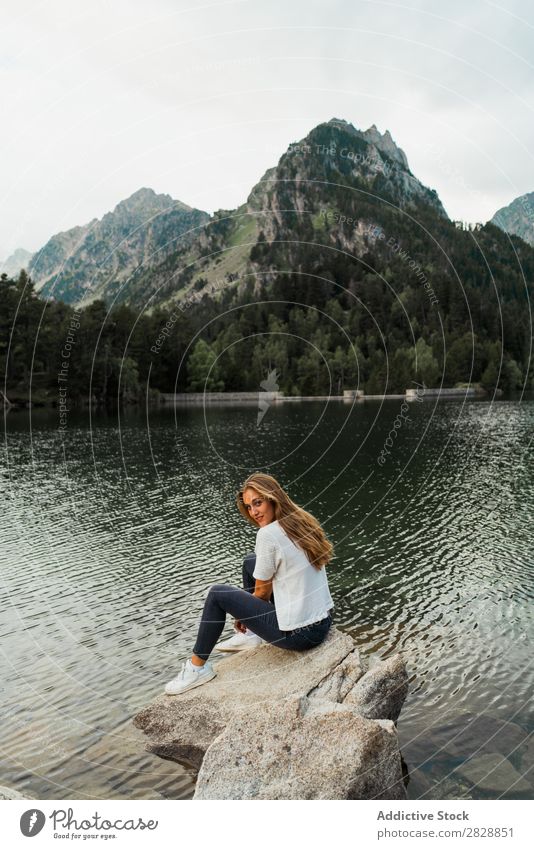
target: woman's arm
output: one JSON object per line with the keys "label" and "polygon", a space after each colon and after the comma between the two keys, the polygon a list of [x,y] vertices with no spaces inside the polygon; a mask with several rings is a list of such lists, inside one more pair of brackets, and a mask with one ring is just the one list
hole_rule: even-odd
{"label": "woman's arm", "polygon": [[[255,590],[253,595],[266,601],[270,601],[272,594],[272,580],[265,580],[255,579]],[[238,620],[234,620],[234,626],[235,630],[245,633],[248,628]]]}
{"label": "woman's arm", "polygon": [[[270,602],[273,591],[272,584],[272,577],[276,573],[275,550],[275,545],[268,535],[260,529],[257,536],[255,548],[256,558],[255,570],[268,576],[268,579],[263,579],[255,578],[255,589],[253,595],[258,598]],[[247,630],[245,625],[238,620],[234,620],[234,625],[235,629],[243,633]]]}
{"label": "woman's arm", "polygon": [[271,597],[273,591],[272,586],[272,580],[264,580],[256,579],[255,585],[255,589],[253,595],[256,597],[269,601]]}

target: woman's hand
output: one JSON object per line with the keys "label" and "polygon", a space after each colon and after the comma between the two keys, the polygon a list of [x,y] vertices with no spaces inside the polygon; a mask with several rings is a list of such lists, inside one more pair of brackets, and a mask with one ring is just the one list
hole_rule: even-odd
{"label": "woman's hand", "polygon": [[234,620],[234,629],[239,632],[244,633],[246,632],[247,628],[245,625],[238,620]]}

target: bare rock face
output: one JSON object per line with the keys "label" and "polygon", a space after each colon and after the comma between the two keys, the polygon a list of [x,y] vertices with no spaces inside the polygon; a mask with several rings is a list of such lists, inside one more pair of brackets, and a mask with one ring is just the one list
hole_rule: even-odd
{"label": "bare rock face", "polygon": [[33,797],[28,796],[21,793],[12,788],[4,786],[0,786],[0,800],[15,800],[32,799]]}
{"label": "bare rock face", "polygon": [[388,719],[396,722],[399,716],[408,692],[408,677],[405,665],[400,655],[395,655],[376,665],[363,676],[358,681],[347,694],[345,699],[346,703],[354,705],[360,715],[369,719]]}
{"label": "bare rock face", "polygon": [[267,703],[258,717],[239,711],[208,750],[199,773],[195,799],[405,799],[396,731],[392,722],[364,720],[351,706],[316,701],[308,711],[310,701],[305,697],[293,697],[284,701]]}
{"label": "bare rock face", "polygon": [[397,736],[393,720],[397,718],[407,690],[405,665],[398,655],[378,664],[367,674],[353,639],[333,627],[323,645],[306,652],[290,652],[268,645],[227,657],[215,665],[217,677],[203,686],[178,696],[162,695],[134,717],[134,724],[150,737],[146,749],[161,756],[200,767],[194,799],[392,799],[405,798]]}

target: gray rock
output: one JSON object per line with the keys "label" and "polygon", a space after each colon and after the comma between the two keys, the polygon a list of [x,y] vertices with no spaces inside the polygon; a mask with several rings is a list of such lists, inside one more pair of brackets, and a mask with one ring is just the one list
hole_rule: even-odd
{"label": "gray rock", "polygon": [[333,702],[341,702],[345,699],[356,683],[364,674],[366,670],[364,663],[358,651],[353,648],[350,654],[337,666],[332,669],[327,677],[315,688],[309,692],[310,698],[322,699],[326,699]]}
{"label": "gray rock", "polygon": [[421,797],[411,795],[411,798],[422,798],[426,800],[454,800],[477,799],[476,794],[472,793],[472,785],[467,780],[463,779],[455,772],[454,776],[442,778],[441,776],[436,776],[435,780],[430,780],[428,794]]}
{"label": "gray rock", "polygon": [[498,754],[492,753],[487,753],[474,758],[460,765],[456,771],[479,789],[494,793],[505,793],[509,795],[530,794],[532,790],[532,786],[513,766],[509,761]]}
{"label": "gray rock", "polygon": [[15,800],[32,799],[33,797],[28,796],[21,793],[9,787],[5,786],[0,786],[0,800]]}
{"label": "gray rock", "polygon": [[528,772],[534,772],[534,736],[531,735],[525,742],[525,744],[522,748],[521,753],[521,769],[523,773]]}
{"label": "gray rock", "polygon": [[304,695],[327,679],[332,671],[354,650],[354,642],[350,637],[332,629],[324,643],[316,649],[303,653],[286,651],[267,644],[225,658],[215,665],[217,677],[201,687],[177,696],[162,695],[134,717],[134,724],[152,738],[147,749],[163,757],[186,762],[199,766],[209,745],[224,729],[236,710],[246,707],[255,716],[261,711],[265,702],[295,695]]}
{"label": "gray rock", "polygon": [[[255,649],[226,657],[214,665],[218,676],[205,685],[179,696],[162,695],[134,717],[134,724],[150,737],[146,749],[163,757],[200,767],[195,798],[310,799],[405,798],[396,730],[390,719],[397,717],[406,692],[404,663],[398,656],[376,666],[365,687],[356,689],[367,676],[353,638],[333,628],[322,645],[307,652],[290,652],[265,644]],[[393,693],[388,694],[388,679]]]}
{"label": "gray rock", "polygon": [[369,721],[359,716],[354,707],[338,704],[333,711],[331,702],[323,701],[324,712],[317,710],[318,700],[294,697],[264,704],[260,715],[254,716],[245,711],[235,715],[224,731],[208,749],[199,773],[194,799],[406,799],[395,727],[391,721]]}
{"label": "gray rock", "polygon": [[408,692],[408,678],[405,664],[400,655],[395,655],[376,665],[357,681],[347,694],[344,701],[355,706],[363,717],[370,719],[389,719],[396,722]]}

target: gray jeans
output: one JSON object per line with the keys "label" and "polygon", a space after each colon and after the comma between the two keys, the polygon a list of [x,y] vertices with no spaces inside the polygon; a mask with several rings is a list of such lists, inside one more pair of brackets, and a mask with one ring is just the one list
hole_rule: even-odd
{"label": "gray jeans", "polygon": [[226,584],[216,584],[211,587],[206,598],[193,653],[204,660],[208,659],[224,628],[227,612],[267,642],[281,648],[296,651],[305,651],[320,645],[328,634],[332,621],[330,614],[321,621],[290,631],[283,631],[279,628],[274,603],[253,596],[256,581],[253,577],[256,555],[252,553],[246,556],[243,563],[243,589]]}

